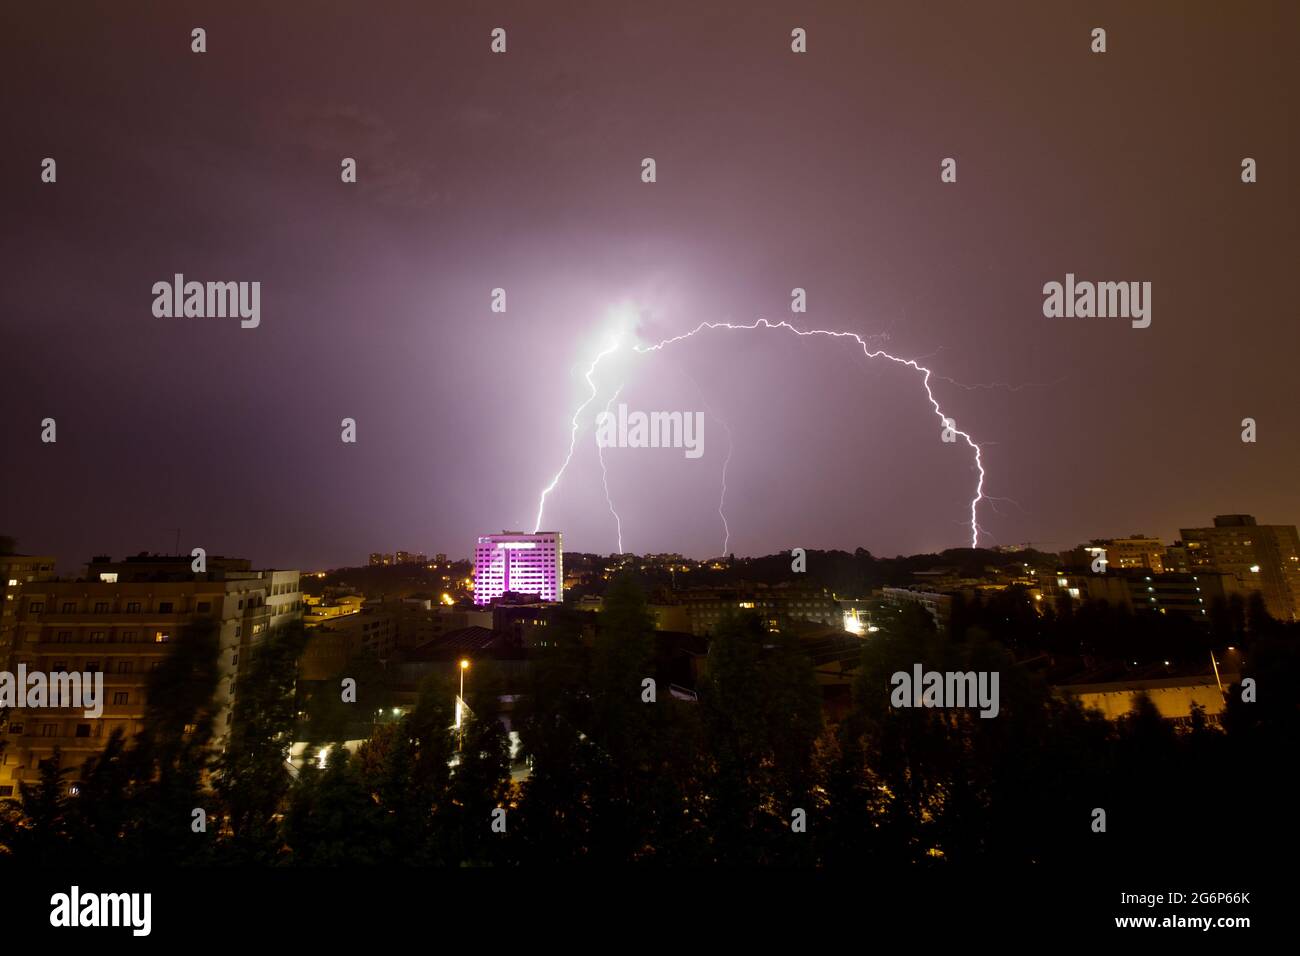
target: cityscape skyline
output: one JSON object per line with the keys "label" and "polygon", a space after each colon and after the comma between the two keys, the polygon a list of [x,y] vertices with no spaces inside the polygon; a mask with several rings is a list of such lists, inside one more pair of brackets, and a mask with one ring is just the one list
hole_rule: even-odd
{"label": "cityscape skyline", "polygon": [[[508,910],[540,942],[573,942],[571,911],[647,920],[659,945],[703,940],[690,921],[714,922],[730,946],[829,914],[901,927],[904,941],[1038,941],[1081,929],[1245,930],[1281,911],[1269,876],[1300,847],[1289,776],[1300,735],[1300,322],[1295,321],[1300,2],[1060,4],[821,0],[787,6],[730,0],[281,3],[11,4],[0,11],[6,141],[0,160],[0,853],[9,937],[87,927],[186,944],[238,884],[239,903],[217,921],[241,941],[301,911],[301,943],[429,926],[432,898],[458,901],[448,940],[483,944]],[[738,877],[771,904],[757,917],[716,920],[717,883]]]}
{"label": "cityscape skyline", "polygon": [[[1167,586],[1176,574],[1184,579],[1196,614],[1209,614],[1204,600],[1198,600],[1197,573],[1233,580],[1206,582],[1218,599],[1258,591],[1271,614],[1283,621],[1300,620],[1300,533],[1295,525],[1261,523],[1251,513],[1215,514],[1212,525],[1180,528],[1178,536],[1167,542],[1157,535],[1096,536],[1060,552],[1026,545],[944,549],[940,552],[888,557],[858,547],[851,555],[877,561],[900,561],[941,557],[969,563],[965,555],[1033,556],[1037,565],[1045,554],[1055,560],[1037,571],[1091,569],[1082,579],[1092,598],[1133,606],[1124,571],[1160,575]],[[562,603],[567,580],[562,533],[551,531],[532,533],[505,530],[477,537],[472,560],[435,552],[432,564],[427,553],[415,551],[369,552],[366,561],[332,568],[295,568],[292,573],[318,577],[351,569],[392,567],[415,570],[452,571],[457,563],[467,564],[470,573],[449,590],[467,592],[476,606],[492,606],[502,597],[529,595],[548,603]],[[682,568],[742,569],[750,563],[790,559],[793,574],[807,573],[807,554],[850,555],[842,550],[797,548],[760,556],[720,555],[699,559],[676,552],[570,552],[585,564],[604,560],[607,573],[642,562]],[[18,552],[11,537],[0,538],[0,552],[27,564],[38,562],[44,579],[81,580],[81,570],[68,574],[55,556]],[[208,560],[206,549],[196,548],[191,554],[146,552],[123,556],[124,565],[136,569]],[[85,580],[97,581],[97,569],[112,564],[112,557],[99,554],[82,566]],[[248,559],[211,556],[220,566],[251,567]],[[1095,590],[1108,574],[1120,580],[1117,591]],[[442,604],[458,603],[444,590]],[[1078,599],[1080,587],[1068,589]],[[1066,588],[1064,576],[1057,583]]]}
{"label": "cityscape skyline", "polygon": [[[349,552],[336,561],[307,560],[298,562],[277,559],[274,554],[266,556],[250,548],[240,546],[204,548],[212,553],[256,553],[267,567],[291,567],[310,572],[382,563],[375,558],[405,554],[408,560],[393,563],[425,563],[414,560],[417,556],[425,560],[473,561],[476,547],[427,546],[398,535],[410,550],[374,551],[366,547]],[[784,548],[746,553],[732,549],[726,553],[689,552],[679,548],[610,550],[586,547],[568,548],[571,552],[604,556],[675,554],[701,562],[730,557],[749,559],[789,552],[793,547],[802,547],[806,550],[855,552],[859,547],[879,558],[903,557],[970,548],[969,543],[958,540],[936,549],[890,553],[874,549],[865,543],[844,547],[828,547],[815,542],[799,542]],[[190,543],[188,537],[177,538],[174,530],[159,536],[156,546],[105,547],[96,545],[64,551],[16,538],[18,553],[55,556],[60,573],[75,574],[98,555],[164,555],[185,553],[178,545]],[[1101,531],[1094,530],[1077,539],[1037,540],[980,543],[980,549],[1008,551],[1026,548],[1049,553],[1060,553],[1100,539],[1125,539],[1147,537],[1169,545],[1182,539],[1182,531],[1190,526],[1185,519],[1175,521],[1172,533],[1153,532],[1150,527],[1124,528],[1117,525]],[[1203,520],[1222,514],[1250,514],[1260,517],[1255,511],[1237,509],[1203,514]],[[1266,514],[1259,522],[1265,525],[1287,525],[1286,515],[1272,521]],[[520,534],[524,532],[502,529],[499,534]]]}
{"label": "cityscape skyline", "polygon": [[[678,555],[608,556],[573,553],[566,568],[560,532],[479,535],[472,570],[440,553],[430,565],[420,552],[369,553],[367,565],[326,573],[259,566],[247,558],[204,554],[96,556],[75,579],[58,575],[51,557],[12,553],[11,538],[0,539],[0,664],[0,704],[7,732],[1,740],[0,797],[15,798],[20,784],[36,784],[42,763],[62,752],[74,765],[96,757],[111,734],[143,732],[158,671],[185,665],[190,650],[175,650],[207,632],[218,678],[210,702],[214,753],[229,747],[237,684],[247,677],[248,661],[305,627],[306,642],[296,650],[297,692],[305,702],[317,687],[380,662],[383,674],[370,677],[409,706],[418,685],[450,660],[464,672],[476,661],[514,661],[514,680],[553,655],[554,634],[586,618],[578,631],[589,634],[633,578],[644,588],[644,617],[671,663],[677,697],[694,703],[707,648],[746,614],[770,634],[796,636],[825,686],[842,689],[875,644],[896,637],[909,609],[922,611],[939,636],[962,631],[982,614],[1006,627],[1015,613],[1023,666],[1044,667],[1042,628],[1070,627],[1075,615],[1116,614],[1109,628],[1138,629],[1125,644],[1097,635],[1097,650],[1063,654],[1046,668],[1058,692],[1121,721],[1140,696],[1150,698],[1164,719],[1186,727],[1199,707],[1216,725],[1224,711],[1224,675],[1236,680],[1245,661],[1236,643],[1300,621],[1300,533],[1294,525],[1259,524],[1252,515],[1228,513],[1166,545],[1154,537],[1103,538],[1057,555],[1033,551],[970,549],[904,560],[811,551],[703,565]],[[70,674],[77,688],[95,687],[79,704],[45,702],[47,675]],[[312,749],[310,727],[308,737],[293,744],[290,755],[299,772]],[[372,711],[364,707],[354,719],[355,748]],[[991,701],[981,694],[986,717],[997,716],[997,676]],[[836,714],[834,690],[822,705]],[[1214,675],[1205,674],[1207,650]]]}

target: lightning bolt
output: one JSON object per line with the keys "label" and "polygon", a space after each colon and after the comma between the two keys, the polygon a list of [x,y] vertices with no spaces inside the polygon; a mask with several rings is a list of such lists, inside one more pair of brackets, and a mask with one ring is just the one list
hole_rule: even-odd
{"label": "lightning bolt", "polygon": [[722,551],[723,558],[727,555],[730,535],[729,527],[724,510],[727,487],[726,482],[727,469],[732,456],[734,445],[732,433],[727,423],[715,415],[714,418],[722,424],[728,435],[728,451],[722,467],[721,480],[721,488],[718,511],[724,527],[724,543]]}
{"label": "lightning bolt", "polygon": [[728,449],[721,471],[721,487],[718,511],[724,530],[724,542],[721,554],[724,558],[728,552],[730,534],[728,522],[725,513],[725,500],[727,488],[726,481],[727,470],[734,450],[734,436],[727,422],[722,419],[715,413],[704,394],[699,382],[682,366],[679,371],[693,384],[708,415],[724,427],[728,436]]}
{"label": "lightning bolt", "polygon": [[921,373],[923,386],[929,401],[942,426],[946,428],[951,425],[954,434],[960,436],[973,451],[975,466],[979,474],[975,494],[970,503],[970,523],[973,547],[979,547],[978,505],[984,497],[983,490],[986,475],[983,467],[981,448],[967,432],[957,429],[954,420],[944,413],[930,386],[932,371],[915,360],[902,358],[880,349],[872,350],[858,333],[817,329],[802,330],[784,321],[772,323],[765,319],[759,319],[749,325],[724,322],[702,322],[693,330],[664,340],[653,346],[634,346],[634,350],[643,354],[660,350],[691,337],[704,330],[725,329],[731,330],[782,329],[801,337],[820,336],[853,339],[868,359],[884,358],[892,362],[909,367]]}
{"label": "lightning bolt", "polygon": [[[623,548],[621,528],[621,519],[614,507],[608,484],[606,462],[603,453],[604,449],[599,440],[599,436],[597,433],[597,445],[606,499],[611,513],[615,518],[617,531],[618,551],[620,555],[624,553]],[[611,406],[621,392],[623,385],[621,384],[610,398],[605,407],[605,415],[609,415]]]}
{"label": "lightning bolt", "polygon": [[596,398],[598,390],[593,378],[596,368],[602,359],[616,351],[619,343],[615,341],[606,349],[596,355],[584,376],[591,391],[590,396],[576,409],[572,419],[571,439],[568,452],[563,463],[548,486],[541,492],[534,530],[534,535],[540,531],[546,498],[555,489],[573,457],[579,430],[579,417],[584,409]]}

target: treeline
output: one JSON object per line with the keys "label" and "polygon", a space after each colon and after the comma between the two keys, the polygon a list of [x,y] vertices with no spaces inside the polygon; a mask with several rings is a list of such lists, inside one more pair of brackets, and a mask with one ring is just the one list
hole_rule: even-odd
{"label": "treeline", "polygon": [[[1078,602],[1063,597],[1040,613],[1027,589],[1014,587],[982,597],[953,596],[948,625],[951,639],[960,642],[969,634],[995,638],[1021,661],[1041,655],[1049,659],[1045,673],[1054,683],[1091,670],[1090,681],[1124,678],[1131,665],[1142,666],[1168,662],[1177,672],[1209,672],[1212,652],[1222,664],[1229,648],[1248,657],[1258,639],[1283,639],[1295,630],[1271,618],[1258,591],[1245,598],[1236,594],[1208,605],[1204,623],[1187,616],[1138,612],[1102,601]],[[1226,661],[1232,671],[1240,658],[1233,657]]]}
{"label": "treeline", "polygon": [[[884,586],[905,586],[914,583],[914,573],[944,568],[954,568],[960,577],[982,578],[988,567],[1003,567],[1015,563],[1026,563],[1033,567],[1055,567],[1059,565],[1059,556],[1031,550],[1011,554],[980,548],[955,548],[940,552],[888,558],[878,557],[860,547],[855,552],[807,550],[807,570],[798,575],[798,584],[824,587],[844,597],[866,596]],[[765,556],[732,558],[726,567],[716,569],[706,565],[673,573],[659,567],[646,565],[638,556],[627,556],[627,568],[635,572],[651,591],[700,587],[723,587],[757,583],[773,585],[792,582],[790,551]],[[569,570],[604,566],[605,556],[566,553],[565,562]],[[576,597],[603,591],[602,585],[566,587],[566,594]]]}
{"label": "treeline", "polygon": [[[1187,861],[1200,871],[1293,839],[1295,825],[1283,801],[1298,734],[1296,634],[1279,625],[1254,637],[1247,674],[1258,682],[1256,703],[1231,688],[1221,730],[1198,716],[1180,733],[1142,701],[1128,719],[1112,724],[1055,695],[1036,673],[1015,664],[990,618],[940,635],[919,610],[865,643],[850,712],[835,726],[825,723],[814,669],[792,635],[769,635],[752,616],[736,616],[714,636],[697,701],[678,700],[659,685],[651,703],[646,678],[653,675],[652,621],[639,586],[622,578],[610,586],[595,643],[583,645],[576,622],[561,622],[510,716],[532,768],[526,780],[511,780],[510,741],[497,713],[502,689],[488,662],[476,662],[465,691],[471,714],[459,733],[451,729],[455,686],[431,681],[401,719],[380,721],[355,756],[333,746],[322,770],[310,764],[295,778],[286,764],[290,743],[303,730],[292,685],[302,632],[282,634],[259,653],[239,686],[230,744],[212,766],[205,757],[213,731],[207,710],[216,678],[201,635],[188,635],[154,691],[146,729],[131,742],[114,738],[101,756],[79,769],[49,763],[0,821],[0,842],[13,862],[319,865],[631,865],[858,867],[865,865],[942,867],[1056,864],[1073,868]],[[981,719],[975,709],[892,708],[889,676],[917,664],[938,671],[993,671],[999,674],[999,716]],[[309,736],[328,735],[332,720],[312,720]],[[207,832],[195,832],[193,809],[204,808]]]}

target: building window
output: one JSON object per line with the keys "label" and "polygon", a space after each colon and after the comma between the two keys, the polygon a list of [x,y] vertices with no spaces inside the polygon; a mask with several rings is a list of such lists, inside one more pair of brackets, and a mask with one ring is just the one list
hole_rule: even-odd
{"label": "building window", "polygon": [[88,660],[85,665],[84,671],[91,674],[101,670],[100,663],[98,660]]}
{"label": "building window", "polygon": [[44,610],[44,602],[34,601],[29,602],[28,609],[29,613],[42,613]]}
{"label": "building window", "polygon": [[154,639],[155,643],[166,643],[169,639],[169,635],[165,632],[160,631],[155,633]]}
{"label": "building window", "polygon": [[57,632],[57,642],[72,642],[72,632],[65,630]]}
{"label": "building window", "polygon": [[129,692],[114,692],[113,703],[116,705],[126,705],[129,701]]}
{"label": "building window", "polygon": [[160,602],[158,608],[158,613],[168,614],[173,613],[173,602]]}
{"label": "building window", "polygon": [[42,726],[42,737],[52,737],[57,735],[58,725],[50,723]]}
{"label": "building window", "polygon": [[126,609],[127,613],[139,613],[141,609],[141,605],[140,602],[128,602]]}
{"label": "building window", "polygon": [[75,737],[80,738],[89,738],[91,735],[91,728],[90,724],[85,723],[81,723],[76,725]]}
{"label": "building window", "polygon": [[133,631],[126,631],[121,636],[122,642],[127,643],[139,642],[139,632]]}
{"label": "building window", "polygon": [[9,732],[12,735],[22,735],[25,726],[21,723],[10,723]]}
{"label": "building window", "polygon": [[119,660],[117,663],[117,673],[122,674],[128,674],[132,672],[133,666],[133,662],[130,660]]}
{"label": "building window", "polygon": [[55,661],[52,666],[52,670],[55,672],[66,672],[67,668],[67,661]]}
{"label": "building window", "polygon": [[198,602],[197,607],[197,613],[209,613],[211,610],[211,602],[203,601],[205,602]]}
{"label": "building window", "polygon": [[61,609],[61,613],[75,613],[76,607],[75,602],[63,602]]}
{"label": "building window", "polygon": [[0,797],[10,797],[13,795],[14,789],[13,785],[0,785]]}
{"label": "building window", "polygon": [[108,613],[108,602],[96,602],[94,606],[94,613]]}
{"label": "building window", "polygon": [[102,631],[93,631],[90,636],[90,642],[100,643],[106,641],[106,632]]}

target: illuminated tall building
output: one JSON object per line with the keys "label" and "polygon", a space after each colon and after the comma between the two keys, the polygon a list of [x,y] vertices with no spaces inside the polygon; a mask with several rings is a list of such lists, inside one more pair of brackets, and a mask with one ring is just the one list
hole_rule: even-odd
{"label": "illuminated tall building", "polygon": [[474,573],[474,602],[482,606],[508,592],[535,595],[546,601],[562,601],[563,580],[562,535],[557,532],[543,532],[532,534],[517,532],[503,532],[502,534],[482,536],[477,539]]}

